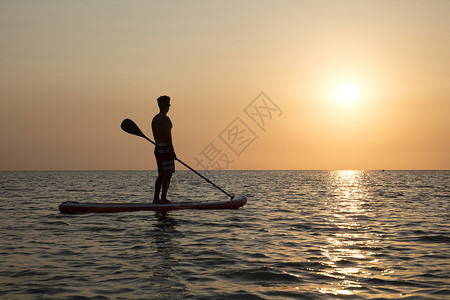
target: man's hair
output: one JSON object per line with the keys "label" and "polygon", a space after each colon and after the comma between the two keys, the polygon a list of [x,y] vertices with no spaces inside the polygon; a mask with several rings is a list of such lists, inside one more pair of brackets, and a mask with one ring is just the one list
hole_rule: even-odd
{"label": "man's hair", "polygon": [[158,106],[160,107],[164,105],[168,105],[170,101],[170,97],[165,95],[158,97],[157,100]]}

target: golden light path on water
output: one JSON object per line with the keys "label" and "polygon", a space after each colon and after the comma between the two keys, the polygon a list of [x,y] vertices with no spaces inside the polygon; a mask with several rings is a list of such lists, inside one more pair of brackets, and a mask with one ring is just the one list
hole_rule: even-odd
{"label": "golden light path on water", "polygon": [[323,275],[337,279],[330,287],[321,287],[320,292],[325,294],[340,295],[352,295],[357,293],[358,289],[362,288],[359,279],[372,277],[368,269],[376,264],[378,260],[375,256],[374,252],[370,250],[379,242],[374,234],[369,232],[369,228],[364,228],[360,221],[369,218],[371,213],[364,208],[365,199],[366,195],[363,177],[364,171],[335,171],[330,174],[330,184],[333,188],[334,200],[330,200],[328,204],[332,218],[330,220],[330,225],[337,228],[336,232],[327,240],[327,244],[321,249],[322,255],[326,257],[326,261],[323,262],[330,267],[321,274]]}

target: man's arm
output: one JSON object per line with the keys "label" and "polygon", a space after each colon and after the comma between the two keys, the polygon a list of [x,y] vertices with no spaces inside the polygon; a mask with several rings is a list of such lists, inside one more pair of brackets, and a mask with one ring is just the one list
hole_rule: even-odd
{"label": "man's arm", "polygon": [[169,150],[172,155],[173,159],[177,158],[176,157],[176,156],[173,145],[171,132],[172,126],[172,125],[171,121],[169,117],[166,117],[164,124],[164,131],[165,141],[166,139],[169,146]]}

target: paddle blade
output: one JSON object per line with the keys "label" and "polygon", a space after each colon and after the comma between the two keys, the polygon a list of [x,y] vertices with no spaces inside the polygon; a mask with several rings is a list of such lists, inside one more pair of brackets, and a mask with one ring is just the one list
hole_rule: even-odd
{"label": "paddle blade", "polygon": [[127,118],[122,121],[121,126],[122,130],[123,130],[128,133],[131,134],[139,136],[144,136],[142,132],[139,128],[132,120]]}

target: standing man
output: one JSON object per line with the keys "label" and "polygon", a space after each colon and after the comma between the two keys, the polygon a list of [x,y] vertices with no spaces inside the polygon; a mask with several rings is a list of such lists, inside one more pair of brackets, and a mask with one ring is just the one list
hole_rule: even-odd
{"label": "standing man", "polygon": [[[158,170],[158,176],[155,183],[155,191],[153,203],[162,204],[172,203],[167,198],[167,193],[172,175],[175,171],[174,164],[174,159],[176,159],[171,134],[172,124],[170,119],[167,115],[170,105],[170,98],[167,96],[160,96],[157,101],[160,111],[160,113],[155,116],[152,121],[152,130],[156,145],[154,152],[156,158]],[[161,198],[159,196],[161,190]]]}

